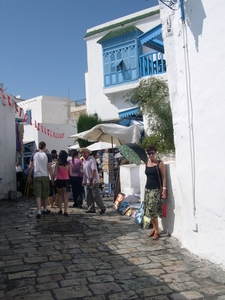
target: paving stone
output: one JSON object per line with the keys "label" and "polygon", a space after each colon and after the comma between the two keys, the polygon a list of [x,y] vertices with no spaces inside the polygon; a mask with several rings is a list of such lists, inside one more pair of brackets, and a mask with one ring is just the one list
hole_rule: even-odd
{"label": "paving stone", "polygon": [[69,286],[80,285],[87,285],[88,282],[86,278],[84,277],[82,278],[75,278],[66,280],[62,280],[60,281],[60,285],[63,287]]}
{"label": "paving stone", "polygon": [[57,215],[58,208],[53,208],[52,214],[37,220],[35,214],[35,199],[23,199],[15,203],[0,200],[0,300],[59,300],[63,299],[102,300],[134,299],[141,300],[186,300],[190,299],[225,300],[225,270],[188,252],[185,248],[181,248],[177,239],[161,234],[160,240],[154,241],[147,236],[149,230],[144,230],[134,222],[132,218],[120,215],[113,210],[113,198],[103,198],[108,212],[102,216],[96,214],[91,216],[78,209],[69,208],[69,219]]}
{"label": "paving stone", "polygon": [[25,295],[29,293],[29,294],[34,292],[34,290],[35,290],[33,286],[27,286],[29,287],[24,287],[16,288],[6,292],[6,297],[9,299],[19,295],[21,296]]}
{"label": "paving stone", "polygon": [[192,277],[190,275],[182,273],[183,272],[178,272],[180,273],[176,273],[161,275],[160,278],[161,278],[167,283],[176,283],[180,282],[191,281],[192,279]]}
{"label": "paving stone", "polygon": [[204,297],[203,295],[195,291],[186,291],[188,292],[183,292],[176,294],[171,295],[171,299],[176,300],[188,300],[203,299]]}
{"label": "paving stone", "polygon": [[117,300],[132,299],[139,299],[135,292],[133,291],[128,291],[126,292],[116,293],[109,295],[109,299],[112,300]]}
{"label": "paving stone", "polygon": [[102,283],[90,284],[89,287],[91,291],[92,291],[94,295],[105,294],[112,294],[116,292],[122,291],[122,290],[119,285],[113,282],[109,282],[111,283]]}
{"label": "paving stone", "polygon": [[44,283],[37,285],[36,286],[36,290],[39,291],[44,290],[42,291],[49,290],[53,290],[59,287],[59,284],[56,282],[46,282],[48,283]]}
{"label": "paving stone", "polygon": [[200,285],[196,282],[184,282],[184,286],[185,284],[186,289],[193,290],[199,290],[200,287],[201,289],[201,285]]}
{"label": "paving stone", "polygon": [[42,257],[44,256],[40,257],[42,256],[38,257],[26,258],[24,258],[24,262],[29,264],[33,264],[40,263],[48,261],[48,257]]}
{"label": "paving stone", "polygon": [[[148,269],[154,269],[158,268],[159,269],[163,269],[161,264],[159,263],[155,263],[151,262],[147,264],[143,264],[138,267],[143,270]],[[164,274],[164,271],[163,272]]]}
{"label": "paving stone", "polygon": [[167,286],[171,289],[176,292],[184,291],[186,288],[186,287],[184,283],[170,283],[172,284],[167,284]]}
{"label": "paving stone", "polygon": [[52,296],[51,292],[47,291],[41,292],[43,291],[39,291],[37,294],[37,292],[32,294],[24,295],[20,297],[16,297],[12,299],[15,300],[34,300],[32,299],[37,300],[54,300],[56,299]]}
{"label": "paving stone", "polygon": [[66,271],[64,267],[62,266],[57,267],[47,268],[39,269],[37,273],[38,273],[38,276],[45,276],[55,274],[66,273]]}
{"label": "paving stone", "polygon": [[142,265],[150,263],[150,260],[148,258],[139,256],[140,257],[131,258],[130,257],[129,262],[133,264],[134,265]]}
{"label": "paving stone", "polygon": [[169,300],[169,298],[168,297],[164,295],[159,295],[161,296],[157,296],[145,297],[144,300]]}
{"label": "paving stone", "polygon": [[105,282],[109,282],[114,281],[114,278],[112,276],[108,275],[109,276],[105,275],[100,276],[88,277],[87,280],[91,283]]}
{"label": "paving stone", "polygon": [[[138,271],[134,272],[136,275],[141,277],[142,275],[143,277],[143,273],[144,273],[150,276],[160,276],[160,275],[165,273],[166,272],[162,269],[158,268],[159,269],[150,268],[148,269],[143,269],[142,271]],[[139,269],[141,269],[141,266],[139,266]]]}
{"label": "paving stone", "polygon": [[159,286],[147,287],[143,289],[137,289],[136,292],[139,297],[141,297],[138,299],[144,299],[145,297],[161,295],[166,295],[172,292],[171,288],[170,290],[166,285],[163,285]]}
{"label": "paving stone", "polygon": [[84,300],[106,300],[106,296],[104,295],[99,295],[95,296],[91,296],[83,298],[81,299]]}
{"label": "paving stone", "polygon": [[79,271],[88,270],[93,270],[97,269],[90,263],[86,263],[88,264],[74,264],[67,267],[69,268],[67,268],[69,272]]}
{"label": "paving stone", "polygon": [[86,285],[78,285],[80,286],[67,287],[63,287],[58,289],[54,289],[53,292],[57,300],[70,299],[78,299],[87,296],[91,296],[92,294]]}
{"label": "paving stone", "polygon": [[36,275],[35,271],[31,271],[33,270],[29,271],[19,272],[13,273],[9,273],[8,276],[9,280],[16,279],[20,278],[20,279],[24,278],[35,277]]}
{"label": "paving stone", "polygon": [[213,296],[217,294],[225,294],[225,286],[223,285],[217,285],[213,286],[210,286],[203,289],[200,288],[199,291],[205,295],[208,296]]}
{"label": "paving stone", "polygon": [[52,281],[54,282],[63,280],[63,278],[61,274],[55,274],[57,275],[53,275],[47,276],[39,277],[36,279],[36,283],[39,284],[45,283],[48,282],[52,282]]}
{"label": "paving stone", "polygon": [[76,278],[80,278],[85,277],[85,278],[93,276],[95,276],[96,273],[91,271],[83,271],[81,272],[71,272],[64,274],[64,278],[67,279],[75,279],[76,281]]}

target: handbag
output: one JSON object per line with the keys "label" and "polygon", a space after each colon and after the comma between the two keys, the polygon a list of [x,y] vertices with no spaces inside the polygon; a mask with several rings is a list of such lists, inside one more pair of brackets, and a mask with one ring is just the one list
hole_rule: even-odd
{"label": "handbag", "polygon": [[[157,173],[160,185],[160,199],[162,199],[162,196],[163,188],[162,184],[161,175],[160,171],[159,166],[160,161],[159,160],[156,166]],[[166,200],[168,197],[168,192],[166,188],[165,192],[166,190],[166,195],[164,199],[163,197],[163,200]]]}
{"label": "handbag", "polygon": [[167,214],[167,210],[166,203],[163,203],[162,206],[163,218],[166,218]]}
{"label": "handbag", "polygon": [[168,193],[166,189],[166,197],[163,199],[162,198],[162,194],[163,190],[161,177],[159,166],[160,160],[157,164],[156,168],[157,170],[158,177],[160,184],[160,199],[162,199],[163,201],[162,206],[163,218],[166,218],[167,212],[166,202],[165,204],[164,201],[165,200],[166,200],[168,196]]}

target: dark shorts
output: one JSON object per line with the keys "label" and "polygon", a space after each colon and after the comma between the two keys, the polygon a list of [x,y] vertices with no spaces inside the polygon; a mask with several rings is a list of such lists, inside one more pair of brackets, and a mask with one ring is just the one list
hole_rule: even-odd
{"label": "dark shorts", "polygon": [[55,183],[56,183],[56,187],[59,188],[67,187],[66,186],[67,181],[69,184],[70,182],[70,180],[59,180],[57,179]]}

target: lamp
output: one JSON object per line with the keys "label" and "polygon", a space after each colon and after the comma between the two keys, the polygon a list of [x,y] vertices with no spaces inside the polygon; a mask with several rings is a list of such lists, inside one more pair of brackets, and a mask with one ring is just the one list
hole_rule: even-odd
{"label": "lamp", "polygon": [[177,0],[158,0],[168,7],[173,10],[177,10],[179,8],[176,8],[176,4],[177,5],[179,1]]}
{"label": "lamp", "polygon": [[184,9],[183,0],[158,0],[161,2],[165,5],[172,10],[178,10],[180,5],[181,13],[181,18],[184,23],[185,16],[184,18]]}

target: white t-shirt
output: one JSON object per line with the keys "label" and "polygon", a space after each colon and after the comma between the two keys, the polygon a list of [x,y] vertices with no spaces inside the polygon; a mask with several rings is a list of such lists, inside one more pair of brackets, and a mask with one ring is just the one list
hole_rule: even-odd
{"label": "white t-shirt", "polygon": [[38,177],[47,176],[47,177],[49,176],[48,167],[48,163],[52,162],[52,160],[51,155],[48,154],[44,152],[40,152],[40,151],[34,153],[31,158],[31,162],[33,162],[34,166],[34,177]]}
{"label": "white t-shirt", "polygon": [[16,166],[16,172],[22,172],[23,171],[21,166]]}

